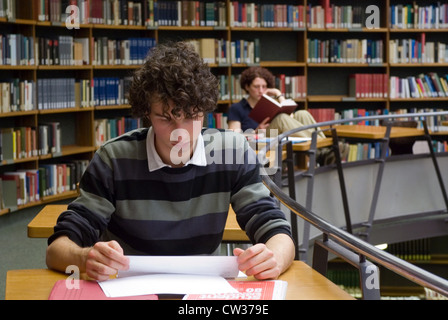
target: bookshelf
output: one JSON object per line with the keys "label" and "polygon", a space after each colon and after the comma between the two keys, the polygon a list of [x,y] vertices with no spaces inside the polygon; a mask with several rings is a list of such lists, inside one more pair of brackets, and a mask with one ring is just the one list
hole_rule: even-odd
{"label": "bookshelf", "polygon": [[[429,17],[443,11],[443,18],[448,18],[446,3],[438,13],[431,0],[418,0],[411,2],[419,7],[408,7],[409,0],[371,0],[368,4],[380,9],[375,28],[365,25],[371,13],[366,14],[367,3],[347,0],[265,0],[215,1],[212,9],[208,0],[188,1],[134,0],[132,9],[125,0],[13,0],[0,2],[0,127],[2,131],[2,158],[0,162],[0,177],[6,173],[27,171],[19,193],[15,190],[17,182],[2,185],[2,202],[0,216],[28,207],[76,197],[74,184],[101,142],[141,124],[129,124],[130,110],[125,94],[132,72],[141,64],[146,51],[156,43],[181,39],[191,41],[221,81],[221,95],[215,115],[209,115],[208,124],[222,126],[229,106],[243,97],[237,78],[247,66],[259,65],[270,69],[286,97],[295,99],[300,107],[314,113],[318,121],[326,121],[345,114],[349,117],[371,113],[404,113],[417,110],[448,109],[448,89],[442,84],[444,95],[403,94],[398,90],[391,96],[390,79],[396,79],[396,88],[411,86],[421,74],[428,83],[433,72],[442,78],[448,73],[448,56],[446,52],[448,25],[446,20],[431,24]],[[42,151],[40,127],[45,124],[60,124],[60,149]],[[24,154],[7,148],[6,132],[34,132],[35,142],[30,138],[20,145],[32,145]],[[76,3],[80,11],[79,29],[73,27],[71,20],[67,25],[64,7]],[[39,184],[35,185],[33,198],[18,200],[39,172]],[[7,41],[22,48],[23,56],[8,57],[5,53]],[[17,94],[14,101],[4,93],[12,88]],[[53,191],[44,182],[59,181]],[[440,264],[446,266],[445,255]],[[421,54],[424,41],[425,56]]]}
{"label": "bookshelf", "polygon": [[[429,1],[415,1],[411,4],[405,1],[396,0],[369,2],[369,5],[376,5],[380,10],[379,25],[368,29],[364,23],[370,14],[365,14],[360,20],[355,18],[349,22],[338,21],[334,12],[344,13],[352,1],[309,1],[308,3],[315,18],[310,20],[307,30],[308,45],[315,44],[312,40],[320,40],[319,44],[325,49],[324,43],[358,40],[358,43],[351,44],[351,49],[343,46],[342,52],[359,51],[360,42],[367,40],[377,41],[381,58],[370,62],[347,60],[331,61],[331,54],[326,62],[307,61],[308,98],[306,106],[309,110],[329,108],[340,117],[345,113],[356,116],[358,112],[363,116],[366,112],[370,114],[399,113],[406,111],[446,109],[447,103],[446,90],[437,96],[412,94],[408,87],[413,87],[417,92],[418,88],[413,83],[420,75],[444,77],[447,72],[445,57],[446,50],[443,38],[448,30],[445,18],[430,20],[437,15],[447,10],[444,4],[439,8]],[[357,98],[353,83],[359,84],[363,92],[363,81],[350,81],[351,76],[364,74],[373,77],[382,74],[386,80],[383,86],[387,87],[382,95],[375,94]],[[374,91],[375,83],[380,83],[374,79],[366,82],[371,85],[366,90]],[[363,12],[367,5],[360,4]],[[333,13],[333,17],[328,17],[328,12]],[[352,10],[354,18],[356,4]],[[403,24],[404,19],[407,23]]]}
{"label": "bookshelf", "polygon": [[[372,20],[372,13],[366,13],[367,4],[355,4],[347,0],[328,0],[240,1],[148,1],[94,0],[84,1],[53,0],[48,2],[36,0],[14,0],[0,3],[1,49],[0,63],[2,96],[0,100],[0,128],[33,128],[38,142],[40,123],[59,123],[61,128],[61,150],[41,154],[37,145],[37,154],[32,152],[26,156],[6,157],[1,162],[0,173],[19,170],[38,170],[41,165],[90,160],[100,142],[125,129],[121,123],[131,116],[125,93],[133,71],[141,64],[148,49],[158,42],[183,39],[191,41],[221,81],[221,95],[216,114],[209,117],[208,124],[222,126],[229,106],[243,97],[238,84],[239,74],[248,66],[259,65],[270,69],[277,77],[277,83],[286,96],[295,99],[300,107],[312,111],[327,109],[326,115],[344,114],[347,109],[354,115],[364,112],[400,112],[427,108],[446,109],[448,105],[448,91],[436,96],[413,97],[398,94],[390,95],[390,78],[405,79],[422,75],[436,74],[441,78],[448,73],[448,55],[443,55],[448,25],[446,19],[434,23],[424,18],[447,11],[447,5],[441,5],[440,12],[427,0],[414,1],[416,8],[408,7],[405,0],[373,0],[368,3],[379,9],[377,19]],[[417,53],[422,40],[426,43],[425,60],[420,56],[410,61],[405,59],[410,54],[403,49],[414,47]],[[369,79],[370,86],[364,85],[364,95],[356,97],[356,85],[362,83],[360,79]],[[77,5],[79,16],[79,28],[76,28],[73,12],[64,10],[70,5]],[[4,93],[6,87],[15,89],[17,101],[11,101]],[[10,45],[11,52],[6,50],[6,43]],[[119,118],[120,128],[115,127]],[[127,128],[141,125],[134,123]]]}

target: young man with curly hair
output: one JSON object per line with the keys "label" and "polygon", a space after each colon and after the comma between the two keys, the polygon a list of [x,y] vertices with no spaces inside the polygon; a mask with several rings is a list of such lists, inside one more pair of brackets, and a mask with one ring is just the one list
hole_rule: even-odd
{"label": "young man with curly hair", "polygon": [[[96,153],[80,182],[80,194],[59,217],[54,234],[48,239],[47,264],[49,268],[64,271],[68,265],[76,265],[91,278],[101,280],[129,267],[128,254],[157,255],[185,255],[216,254],[221,241],[230,203],[236,212],[239,225],[244,229],[253,243],[247,250],[235,249],[240,270],[259,279],[275,278],[288,268],[294,258],[294,247],[288,223],[261,180],[256,156],[243,136],[231,131],[201,130],[205,114],[214,110],[218,97],[218,83],[208,67],[190,45],[180,42],[167,45],[159,45],[151,50],[143,66],[136,72],[128,95],[134,114],[150,121],[151,127],[138,129],[106,142]],[[218,154],[227,154],[230,149],[232,157],[221,157],[227,161],[215,161]]]}

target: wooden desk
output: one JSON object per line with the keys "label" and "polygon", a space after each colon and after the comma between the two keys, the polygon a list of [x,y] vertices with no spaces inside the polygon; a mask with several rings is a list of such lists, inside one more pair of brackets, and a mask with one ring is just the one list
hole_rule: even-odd
{"label": "wooden desk", "polygon": [[[311,141],[305,141],[307,142],[299,143],[294,143],[293,146],[293,151],[298,152],[308,151],[309,150],[311,145]],[[333,140],[334,139],[326,137],[328,138],[318,138],[316,142],[317,149],[318,148],[322,148],[332,146],[333,142]]]}
{"label": "wooden desk", "polygon": [[63,204],[64,205],[46,205],[34,218],[27,226],[28,233],[28,237],[33,238],[48,238],[54,233],[54,229],[53,229],[56,224],[57,219],[62,212],[67,209],[67,205]]}
{"label": "wooden desk", "polygon": [[[292,266],[279,278],[288,282],[286,300],[353,300],[354,298],[316,271],[302,261],[294,261]],[[56,281],[67,279],[68,275],[50,270],[46,269],[34,269],[30,270],[12,270],[7,272],[6,281],[5,300],[47,300],[52,289]]]}
{"label": "wooden desk", "polygon": [[[293,148],[293,151],[307,151],[310,149],[311,145],[311,139],[310,141],[306,141],[298,143],[294,143],[292,144]],[[333,142],[332,138],[326,137],[328,138],[318,138],[317,141],[317,148],[321,148],[331,146]],[[257,145],[258,149],[257,152],[266,146],[266,143],[258,143]]]}
{"label": "wooden desk", "polygon": [[[377,126],[355,125],[339,125],[334,127],[339,137],[344,137],[349,138],[372,139],[380,139],[384,138],[386,131],[386,126]],[[422,129],[402,127],[391,127],[390,138],[415,137],[424,135],[424,130]]]}
{"label": "wooden desk", "polygon": [[[67,205],[46,205],[27,226],[28,232],[28,237],[33,238],[49,238],[53,233],[57,219],[62,212],[67,209]],[[228,242],[248,242],[249,240],[246,234],[239,226],[236,220],[236,215],[232,208],[230,207],[225,229],[223,237],[223,241]]]}

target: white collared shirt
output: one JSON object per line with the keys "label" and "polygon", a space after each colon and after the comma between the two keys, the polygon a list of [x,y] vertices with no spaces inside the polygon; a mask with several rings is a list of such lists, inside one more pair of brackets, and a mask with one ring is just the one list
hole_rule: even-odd
{"label": "white collared shirt", "polygon": [[[151,126],[148,131],[146,142],[147,149],[148,167],[150,172],[160,169],[166,166],[171,168],[171,166],[163,162],[156,150],[155,145],[154,138],[155,138],[153,129]],[[199,133],[196,143],[195,149],[191,158],[184,166],[191,164],[198,166],[206,166],[207,164],[205,153],[204,141],[201,133]]]}

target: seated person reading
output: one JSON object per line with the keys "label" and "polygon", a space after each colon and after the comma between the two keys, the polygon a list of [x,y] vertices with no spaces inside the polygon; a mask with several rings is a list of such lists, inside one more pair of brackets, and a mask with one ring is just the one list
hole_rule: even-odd
{"label": "seated person reading", "polygon": [[[261,67],[250,67],[242,72],[240,80],[240,87],[248,94],[248,98],[244,98],[240,101],[231,105],[228,115],[228,121],[229,129],[236,131],[241,131],[245,132],[249,129],[253,129],[257,131],[261,129],[265,129],[268,136],[271,129],[276,129],[279,134],[307,125],[316,124],[315,120],[309,112],[305,110],[299,110],[290,115],[283,113],[278,114],[274,119],[265,118],[260,124],[249,117],[249,114],[263,94],[269,95],[281,102],[285,99],[280,90],[275,88],[275,77],[268,69]],[[314,129],[310,129],[292,134],[292,136],[306,137],[310,137]],[[324,139],[325,135],[320,131],[317,136]]]}
{"label": "seated person reading", "polygon": [[[68,265],[76,265],[92,279],[104,280],[122,270],[129,269],[128,255],[191,255],[216,254],[220,246],[230,203],[236,213],[238,223],[254,244],[246,249],[234,248],[240,270],[259,279],[275,279],[290,266],[294,258],[294,246],[289,223],[261,180],[257,158],[243,135],[230,131],[202,130],[205,113],[213,111],[217,104],[219,92],[216,78],[191,45],[182,42],[154,46],[142,67],[135,72],[129,94],[129,100],[134,114],[147,119],[152,126],[134,130],[105,143],[98,149],[80,182],[80,194],[60,216],[48,243],[46,262],[49,268],[65,272]],[[216,161],[216,155],[230,150],[245,160],[228,163]]]}

